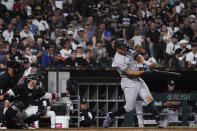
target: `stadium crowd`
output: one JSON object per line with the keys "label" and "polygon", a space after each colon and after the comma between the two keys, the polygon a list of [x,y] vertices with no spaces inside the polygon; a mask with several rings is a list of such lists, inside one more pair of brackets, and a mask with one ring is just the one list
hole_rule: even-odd
{"label": "stadium crowd", "polygon": [[116,38],[123,38],[128,40],[129,46],[139,52],[146,56],[146,61],[151,63],[153,58],[156,60],[157,64],[156,66],[174,68],[183,67],[196,67],[197,53],[197,20],[197,0],[1,0],[0,5],[0,68],[2,69],[6,68],[6,63],[11,60],[19,61],[25,57],[29,59],[30,64],[35,64],[41,67],[49,66],[70,67],[99,66],[110,66],[114,56],[115,52],[114,42]]}

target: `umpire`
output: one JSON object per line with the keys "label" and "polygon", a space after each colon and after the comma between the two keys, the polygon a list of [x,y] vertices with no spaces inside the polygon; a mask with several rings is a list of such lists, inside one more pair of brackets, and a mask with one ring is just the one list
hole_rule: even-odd
{"label": "umpire", "polygon": [[[18,62],[13,61],[9,61],[7,64],[7,70],[3,73],[0,75],[0,93],[3,94],[7,91],[15,86],[18,81],[18,79],[17,74],[19,73],[20,65]],[[4,122],[3,121],[3,114],[4,106],[4,102],[0,102],[0,123]],[[7,101],[5,101],[5,106],[7,106],[9,102]]]}

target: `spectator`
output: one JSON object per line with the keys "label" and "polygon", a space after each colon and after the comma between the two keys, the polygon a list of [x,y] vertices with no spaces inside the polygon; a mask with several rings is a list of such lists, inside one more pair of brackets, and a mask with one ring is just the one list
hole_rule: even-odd
{"label": "spectator", "polygon": [[184,29],[184,24],[183,23],[179,23],[179,27],[178,28],[180,29],[176,32],[175,32],[173,36],[178,38],[178,42],[179,41],[183,39],[184,39],[184,34],[185,36]]}
{"label": "spectator", "polygon": [[55,54],[55,58],[54,60],[53,58],[49,64],[50,67],[60,67],[60,68],[65,66],[66,62],[65,64],[65,60],[62,60],[62,57],[60,52],[56,52]]}
{"label": "spectator", "polygon": [[19,50],[22,56],[24,55],[25,48],[28,44],[28,40],[25,36],[21,41],[21,43],[18,48],[19,48]]}
{"label": "spectator", "polygon": [[[6,6],[0,2],[0,12],[6,12],[7,10]],[[4,16],[4,14],[2,13],[0,13],[0,18],[3,18]]]}
{"label": "spectator", "polygon": [[20,15],[21,20],[26,21],[28,17],[27,10],[27,8],[25,6],[28,4],[26,3],[21,3],[20,5],[17,13]]}
{"label": "spectator", "polygon": [[193,42],[195,41],[195,36],[196,38],[195,33],[197,29],[196,23],[194,22],[193,21],[190,25],[191,31],[190,29],[191,33],[190,31],[190,37],[189,35],[191,42]]}
{"label": "spectator", "polygon": [[61,43],[63,43],[63,46],[64,48],[60,50],[61,56],[62,57],[63,57],[65,61],[68,57],[70,57],[72,51],[70,43],[68,40],[65,40]]}
{"label": "spectator", "polygon": [[13,24],[13,31],[16,32],[21,32],[23,30],[23,26],[20,19],[20,16],[17,15],[17,16],[11,19],[11,23]]}
{"label": "spectator", "polygon": [[120,38],[121,36],[126,39],[125,28],[129,27],[132,23],[131,17],[127,14],[129,13],[128,9],[124,9],[122,12],[122,13],[118,20],[118,29],[120,30],[118,30],[120,34]]}
{"label": "spectator", "polygon": [[2,5],[6,6],[7,10],[12,11],[13,9],[14,1],[12,0],[2,0],[1,3]]}
{"label": "spectator", "polygon": [[38,35],[38,27],[32,23],[32,16],[29,16],[27,19],[27,23],[29,30],[29,31],[33,33],[34,37],[37,35]]}
{"label": "spectator", "polygon": [[102,22],[106,22],[108,16],[110,11],[110,7],[107,5],[106,5],[104,0],[100,0],[99,2],[99,6],[97,14],[99,19],[99,22],[104,21]]}
{"label": "spectator", "polygon": [[181,10],[185,8],[185,6],[183,2],[180,2],[180,0],[175,0],[175,3],[176,11],[179,15],[181,11]]}
{"label": "spectator", "polygon": [[167,44],[171,41],[172,34],[167,30],[167,26],[166,25],[162,25],[160,39],[160,44],[157,46],[159,46],[158,49],[159,53],[160,51],[159,56],[160,60],[164,61],[165,59],[165,52]]}
{"label": "spectator", "polygon": [[175,21],[175,23],[179,23],[178,16],[178,12],[177,14],[175,6],[171,6],[167,13],[168,19],[168,20],[173,21]]}
{"label": "spectator", "polygon": [[173,35],[175,35],[173,34],[179,30],[179,28],[175,26],[174,21],[173,22],[172,20],[168,22],[168,27],[167,28],[169,33]]}
{"label": "spectator", "polygon": [[62,36],[62,33],[60,31],[60,26],[57,25],[54,30],[51,34],[50,39],[51,37],[51,40],[55,41],[53,42],[58,42],[58,40],[60,40]]}
{"label": "spectator", "polygon": [[106,29],[106,24],[104,23],[100,23],[96,31],[95,35],[93,39],[93,46],[95,46],[97,41],[101,41],[105,42],[106,41],[110,41],[111,37],[111,33],[107,30]]}
{"label": "spectator", "polygon": [[13,29],[13,24],[9,23],[6,30],[3,31],[4,42],[5,41],[7,41],[11,44],[14,34]]}
{"label": "spectator", "polygon": [[96,62],[91,55],[91,50],[88,50],[88,48],[85,52],[85,57],[83,62],[83,66],[88,67],[92,67],[96,66]]}
{"label": "spectator", "polygon": [[193,12],[193,7],[195,6],[193,6],[191,1],[186,1],[185,7],[186,13],[187,16],[191,15]]}
{"label": "spectator", "polygon": [[139,20],[137,23],[137,27],[135,27],[135,31],[136,29],[140,34],[141,35],[144,37],[145,37],[147,30],[148,30],[143,21],[144,20]]}
{"label": "spectator", "polygon": [[88,26],[90,33],[91,31],[94,35],[95,34],[96,28],[97,28],[94,22],[94,20],[92,16],[88,16],[85,24]]}
{"label": "spectator", "polygon": [[79,44],[79,42],[73,38],[73,31],[72,30],[68,30],[67,32],[67,36],[68,40],[71,44],[72,49],[75,50],[76,50],[76,49]]}
{"label": "spectator", "polygon": [[94,34],[94,33],[89,30],[89,26],[88,25],[84,25],[84,30],[83,41],[85,42],[89,42],[87,41],[92,40],[92,38]]}
{"label": "spectator", "polygon": [[83,63],[80,62],[82,61],[77,58],[77,54],[76,50],[72,50],[71,55],[71,56],[66,59],[65,64],[67,67],[77,67]]}
{"label": "spectator", "polygon": [[92,57],[94,57],[94,54],[92,41],[88,41],[86,44],[86,50],[90,50],[91,56]]}
{"label": "spectator", "polygon": [[54,46],[51,44],[49,44],[48,49],[45,53],[42,54],[42,66],[45,67],[46,66],[53,61],[54,61],[55,57],[54,50]]}
{"label": "spectator", "polygon": [[27,24],[25,24],[22,31],[20,33],[20,37],[21,39],[25,37],[29,38],[34,39],[33,33],[29,31],[29,28]]}
{"label": "spectator", "polygon": [[[0,6],[0,11],[5,13],[4,15],[0,14],[0,37],[4,37],[4,42],[6,41],[10,42],[4,44],[4,51],[8,51],[10,45],[14,42],[17,46],[16,50],[20,50],[21,55],[24,55],[25,46],[31,46],[31,52],[42,48],[42,51],[37,55],[41,56],[42,54],[48,46],[52,39],[55,43],[54,51],[58,52],[62,49],[61,40],[69,40],[72,49],[76,50],[78,46],[82,46],[84,52],[87,48],[91,50],[91,56],[94,52],[91,48],[95,48],[98,41],[102,41],[102,47],[107,48],[107,55],[106,60],[109,57],[113,58],[113,45],[109,44],[112,37],[122,37],[129,40],[130,46],[135,47],[136,44],[142,42],[136,42],[139,36],[145,39],[146,44],[141,47],[146,49],[150,56],[154,56],[158,62],[172,67],[174,62],[170,62],[172,57],[168,55],[172,50],[173,40],[170,36],[176,37],[180,41],[184,39],[191,42],[193,44],[197,43],[196,22],[197,10],[195,1],[184,1],[177,0],[171,1],[167,0],[159,1],[132,1],[128,0],[103,1],[105,0],[97,1],[90,0],[84,1],[79,1],[83,3],[76,6],[71,2],[67,2],[63,3],[62,10],[55,7],[55,3],[50,0],[49,2],[45,1],[16,1],[13,6],[13,1],[2,0]],[[166,54],[165,49],[168,50],[166,63],[162,63],[164,58],[162,57]],[[31,40],[36,38],[42,36],[42,42],[34,41]],[[28,32],[22,25],[28,26],[29,30]],[[186,44],[187,48],[191,48],[190,42]],[[138,36],[134,35],[134,31],[139,32]],[[28,40],[22,39],[20,37],[27,37]],[[93,41],[92,47],[88,42]],[[83,9],[86,4],[86,10],[81,10]],[[28,34],[33,32],[33,36]],[[41,43],[38,48],[37,43]],[[176,48],[178,48],[178,44],[175,44]],[[169,44],[169,47],[164,47]],[[133,38],[134,42],[130,39]],[[84,58],[85,55],[82,53]],[[49,9],[53,8],[53,10]]]}
{"label": "spectator", "polygon": [[149,57],[148,52],[144,51],[142,52],[144,59],[144,63],[148,65],[150,67],[154,67],[158,65],[158,64],[154,57]]}
{"label": "spectator", "polygon": [[[184,21],[184,31],[185,35],[189,37],[190,39],[191,40],[194,34],[193,30],[191,29],[191,25],[190,24],[192,23],[189,23],[189,18],[185,18]],[[194,27],[195,29],[195,26]]]}
{"label": "spectator", "polygon": [[168,44],[167,42],[166,51],[166,63],[169,68],[170,68],[174,65],[175,67],[174,63],[175,65],[175,50],[179,48],[180,44],[179,46],[178,41],[176,37],[172,37],[172,42],[171,40]]}
{"label": "spectator", "polygon": [[83,47],[83,50],[85,50],[86,46],[84,42],[83,41],[84,32],[84,28],[82,27],[81,26],[78,30],[77,35],[75,38],[75,40],[79,42],[79,43],[78,47],[79,45]]}
{"label": "spectator", "polygon": [[82,46],[79,45],[76,49],[77,57],[78,58],[82,59],[85,58],[84,50],[83,50]]}
{"label": "spectator", "polygon": [[4,53],[3,51],[3,59],[4,60],[0,61],[0,69],[6,69],[7,68],[7,64],[10,60],[11,61],[9,52],[5,51]]}
{"label": "spectator", "polygon": [[35,19],[31,22],[38,27],[39,31],[48,31],[49,30],[49,26],[47,22],[48,21],[45,21],[42,17],[42,16],[41,12],[38,12]]}
{"label": "spectator", "polygon": [[147,19],[148,24],[150,24],[150,22],[154,22],[157,18],[156,13],[156,9],[155,8],[151,8],[151,17],[150,15]]}
{"label": "spectator", "polygon": [[141,47],[145,47],[144,40],[143,36],[141,35],[140,34],[138,30],[135,30],[134,33],[134,35],[131,40],[132,40],[134,45],[133,44],[134,48],[138,43]]}
{"label": "spectator", "polygon": [[0,45],[0,61],[1,63],[4,59],[4,58],[3,45]]}
{"label": "spectator", "polygon": [[45,47],[41,44],[43,43],[43,39],[38,37],[37,40],[36,44],[34,41],[30,42],[29,43],[30,48],[31,46],[31,51],[32,55],[35,55],[37,59],[38,63],[41,63],[41,57],[45,50]]}
{"label": "spectator", "polygon": [[187,67],[192,68],[190,67],[195,68],[197,64],[197,62],[196,64],[197,60],[197,45],[196,44],[192,44],[192,51],[189,52],[186,56]]}
{"label": "spectator", "polygon": [[28,58],[30,63],[32,64],[33,62],[34,64],[37,63],[37,58],[34,54],[33,56],[31,52],[30,50],[31,50],[30,46],[26,46],[28,47],[25,47],[25,52],[24,57]]}
{"label": "spectator", "polygon": [[141,10],[139,8],[137,11],[137,21],[138,21],[142,20],[144,24],[147,24],[147,18],[144,18]]}
{"label": "spectator", "polygon": [[195,30],[194,33],[194,35],[191,41],[192,44],[196,44],[197,42],[197,30]]}
{"label": "spectator", "polygon": [[187,53],[191,51],[186,47],[186,44],[189,42],[185,40],[181,40],[180,43],[180,47],[179,48],[175,50],[176,57],[176,61],[177,65],[178,66],[182,68],[186,67],[186,63],[185,58]]}
{"label": "spectator", "polygon": [[179,16],[178,14],[178,19],[177,19],[179,23],[182,22],[184,22],[185,19],[188,19],[188,17],[186,13],[186,10],[185,9],[181,10],[181,12]]}
{"label": "spectator", "polygon": [[149,53],[150,57],[156,57],[154,58],[158,59],[158,53],[160,52],[157,52],[157,47],[159,42],[160,34],[156,29],[155,31],[155,24],[156,23],[152,22],[150,24],[150,29],[151,30],[147,31],[146,36],[147,45],[146,45],[148,48]]}
{"label": "spectator", "polygon": [[110,26],[112,33],[113,34],[117,36],[118,31],[117,24],[119,17],[120,17],[118,9],[118,5],[116,4],[112,4],[112,9],[109,15],[108,21],[110,22]]}
{"label": "spectator", "polygon": [[3,18],[0,17],[0,33],[2,33],[5,29],[5,27]]}
{"label": "spectator", "polygon": [[107,45],[106,43],[106,48],[107,56],[113,60],[114,56],[116,52],[115,48],[115,44],[113,43],[115,43],[115,39],[112,39],[111,42],[110,41]]}
{"label": "spectator", "polygon": [[57,26],[60,27],[60,25],[58,23],[58,18],[55,16],[51,15],[51,16],[50,20],[47,20],[51,22],[49,22],[50,32],[53,32]]}
{"label": "spectator", "polygon": [[75,12],[74,10],[69,14],[72,15],[73,12],[73,16],[69,16],[71,17],[69,18],[68,19],[68,20],[70,24],[70,26],[71,24],[74,32],[75,33],[77,33],[79,28],[82,26],[79,24],[79,18],[76,16],[75,15],[74,11]]}
{"label": "spectator", "polygon": [[12,44],[10,47],[10,59],[14,61],[19,61],[20,60],[22,56],[21,56],[20,52],[17,51],[17,45]]}
{"label": "spectator", "polygon": [[96,44],[96,47],[93,48],[95,59],[96,57],[96,61],[97,61],[103,57],[106,57],[107,56],[106,49],[105,47],[102,47],[103,42],[102,41],[98,41]]}

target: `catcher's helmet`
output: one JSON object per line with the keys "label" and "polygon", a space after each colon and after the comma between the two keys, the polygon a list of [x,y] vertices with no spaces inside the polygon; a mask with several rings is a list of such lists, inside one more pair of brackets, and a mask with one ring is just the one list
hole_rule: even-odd
{"label": "catcher's helmet", "polygon": [[29,74],[27,77],[27,81],[34,80],[39,80],[39,75],[37,74]]}
{"label": "catcher's helmet", "polygon": [[115,42],[115,48],[123,48],[127,47],[128,48],[129,47],[128,43],[125,39],[121,38],[118,38]]}
{"label": "catcher's helmet", "polygon": [[171,80],[168,82],[168,85],[173,86],[175,86],[175,81]]}

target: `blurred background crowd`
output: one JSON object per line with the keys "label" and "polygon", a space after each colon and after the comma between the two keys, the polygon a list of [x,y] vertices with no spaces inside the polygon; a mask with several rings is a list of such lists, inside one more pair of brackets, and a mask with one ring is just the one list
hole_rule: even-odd
{"label": "blurred background crowd", "polygon": [[42,67],[68,67],[111,66],[112,61],[115,54],[115,50],[114,43],[117,38],[123,38],[127,40],[130,47],[143,55],[147,63],[160,67],[179,68],[184,68],[188,67],[195,68],[197,64],[197,0],[0,0],[0,69],[6,68],[6,63],[11,60],[20,61],[26,59],[25,63],[31,65],[33,64]]}

